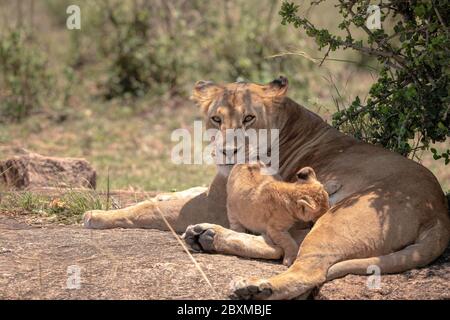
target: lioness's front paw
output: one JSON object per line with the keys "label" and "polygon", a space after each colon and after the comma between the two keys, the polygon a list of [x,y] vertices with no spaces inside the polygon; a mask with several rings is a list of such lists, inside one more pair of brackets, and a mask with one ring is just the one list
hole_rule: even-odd
{"label": "lioness's front paw", "polygon": [[188,226],[185,232],[182,237],[188,246],[195,252],[215,252],[214,239],[216,233],[213,227],[214,225],[206,223],[201,224],[193,225]]}
{"label": "lioness's front paw", "polygon": [[93,215],[94,211],[88,211],[84,213],[82,220],[83,220],[83,224],[85,228],[91,229],[95,228],[94,225]]}
{"label": "lioness's front paw", "polygon": [[262,300],[269,299],[273,293],[273,289],[270,283],[264,279],[251,278],[247,279],[241,279],[232,281],[231,286],[232,293],[230,294],[230,298],[236,300]]}
{"label": "lioness's front paw", "polygon": [[82,220],[83,220],[83,225],[85,228],[92,229],[104,229],[108,227],[104,218],[105,214],[105,211],[99,210],[91,210],[93,211],[88,211],[84,213]]}

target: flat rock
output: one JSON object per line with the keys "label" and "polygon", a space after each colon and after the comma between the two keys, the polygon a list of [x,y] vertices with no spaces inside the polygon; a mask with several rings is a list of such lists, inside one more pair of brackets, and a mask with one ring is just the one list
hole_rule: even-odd
{"label": "flat rock", "polygon": [[[12,217],[0,214],[0,299],[226,299],[229,292],[229,282],[237,277],[271,277],[287,269],[277,261],[267,261],[247,259],[216,254],[205,254],[201,253],[193,255],[212,284],[212,288],[207,284],[186,253],[170,232],[138,229],[89,230],[78,226],[65,226],[52,224],[37,226],[28,226],[22,216]],[[443,256],[430,266],[395,275],[381,275],[381,289],[369,289],[366,284],[368,277],[351,275],[326,283],[315,295],[315,299],[450,299],[450,248]],[[72,277],[79,273],[79,286],[73,286]]]}
{"label": "flat rock", "polygon": [[67,188],[65,187],[76,188],[78,187],[95,189],[96,183],[96,172],[92,167],[85,159],[50,157],[40,155],[35,153],[28,152],[23,154],[10,157],[0,161],[0,184],[3,184],[8,189],[16,190],[33,189],[46,187]]}
{"label": "flat rock", "polygon": [[[0,300],[7,299],[226,299],[229,292],[229,283],[233,278],[250,276],[271,277],[287,269],[278,262],[243,259],[234,256],[214,255],[200,253],[193,255],[213,286],[210,287],[187,254],[171,233],[155,230],[132,229],[90,230],[78,226],[46,225],[30,227],[23,222],[21,217],[8,217],[0,214]],[[79,281],[72,281],[77,274]]]}
{"label": "flat rock", "polygon": [[450,299],[450,247],[448,247],[444,254],[433,263],[425,268],[415,269],[399,274],[381,275],[380,281],[377,286],[373,286],[374,282],[367,276],[348,275],[340,279],[336,279],[324,284],[320,289],[315,292],[315,299],[326,300],[348,300],[352,299],[385,300],[413,300]]}

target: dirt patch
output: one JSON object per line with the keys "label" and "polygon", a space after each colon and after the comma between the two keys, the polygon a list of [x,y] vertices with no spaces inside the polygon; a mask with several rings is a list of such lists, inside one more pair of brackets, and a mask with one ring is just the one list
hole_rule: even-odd
{"label": "dirt patch", "polygon": [[[132,229],[88,230],[76,225],[72,226],[50,224],[32,225],[22,216],[2,216],[0,218],[0,299],[202,299],[227,298],[230,281],[236,277],[269,277],[287,269],[278,263],[220,255],[198,254],[194,255],[211,282],[217,293],[208,286],[185,252],[170,233],[154,230]],[[350,275],[342,279],[338,279],[326,284],[315,294],[317,299],[450,299],[450,249],[431,267],[406,272],[402,274],[382,276],[380,289],[368,289],[366,285],[367,277]],[[69,289],[66,284],[74,273],[73,265],[80,270],[80,289]]]}
{"label": "dirt patch", "polygon": [[[33,228],[19,218],[0,217],[0,299],[203,299],[226,298],[229,282],[237,276],[253,276],[269,277],[286,269],[277,263],[242,259],[235,257],[219,255],[195,254],[195,257],[217,291],[217,296],[205,282],[187,255],[170,233],[154,230],[131,229],[97,230],[87,230],[80,226],[46,225]],[[67,289],[68,267],[74,265],[80,267],[81,289]]]}

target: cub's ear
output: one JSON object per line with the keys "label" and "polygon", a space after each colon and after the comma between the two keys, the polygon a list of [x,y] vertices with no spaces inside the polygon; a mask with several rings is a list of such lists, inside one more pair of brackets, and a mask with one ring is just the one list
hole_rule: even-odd
{"label": "cub's ear", "polygon": [[310,167],[304,167],[297,172],[297,177],[298,181],[307,181],[311,179],[317,179],[316,176],[315,171]]}
{"label": "cub's ear", "polygon": [[191,96],[191,100],[198,104],[203,110],[205,112],[209,104],[219,93],[223,92],[224,87],[218,85],[211,81],[199,80],[195,85]]}
{"label": "cub's ear", "polygon": [[288,87],[288,80],[286,77],[280,76],[280,77],[274,80],[268,84],[264,86],[263,87],[264,96],[268,97],[269,98],[282,97],[286,95]]}
{"label": "cub's ear", "polygon": [[317,206],[313,200],[309,198],[304,198],[306,199],[297,200],[297,204],[303,206],[303,210],[304,212],[308,210],[315,211],[317,210]]}

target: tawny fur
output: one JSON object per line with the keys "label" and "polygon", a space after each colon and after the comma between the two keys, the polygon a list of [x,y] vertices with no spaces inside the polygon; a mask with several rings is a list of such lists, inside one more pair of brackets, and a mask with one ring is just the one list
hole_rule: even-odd
{"label": "tawny fur", "polygon": [[261,171],[265,166],[259,162],[254,164],[238,164],[234,166],[228,178],[227,189],[227,211],[230,228],[235,231],[244,232],[248,230],[255,233],[265,234],[277,245],[283,249],[284,255],[283,264],[290,266],[295,259],[298,251],[297,244],[288,231],[297,221],[314,222],[329,209],[329,202],[328,195],[323,186],[317,179],[314,170],[309,167],[302,168],[297,175],[297,180],[291,183],[282,181],[279,177],[265,174]]}

